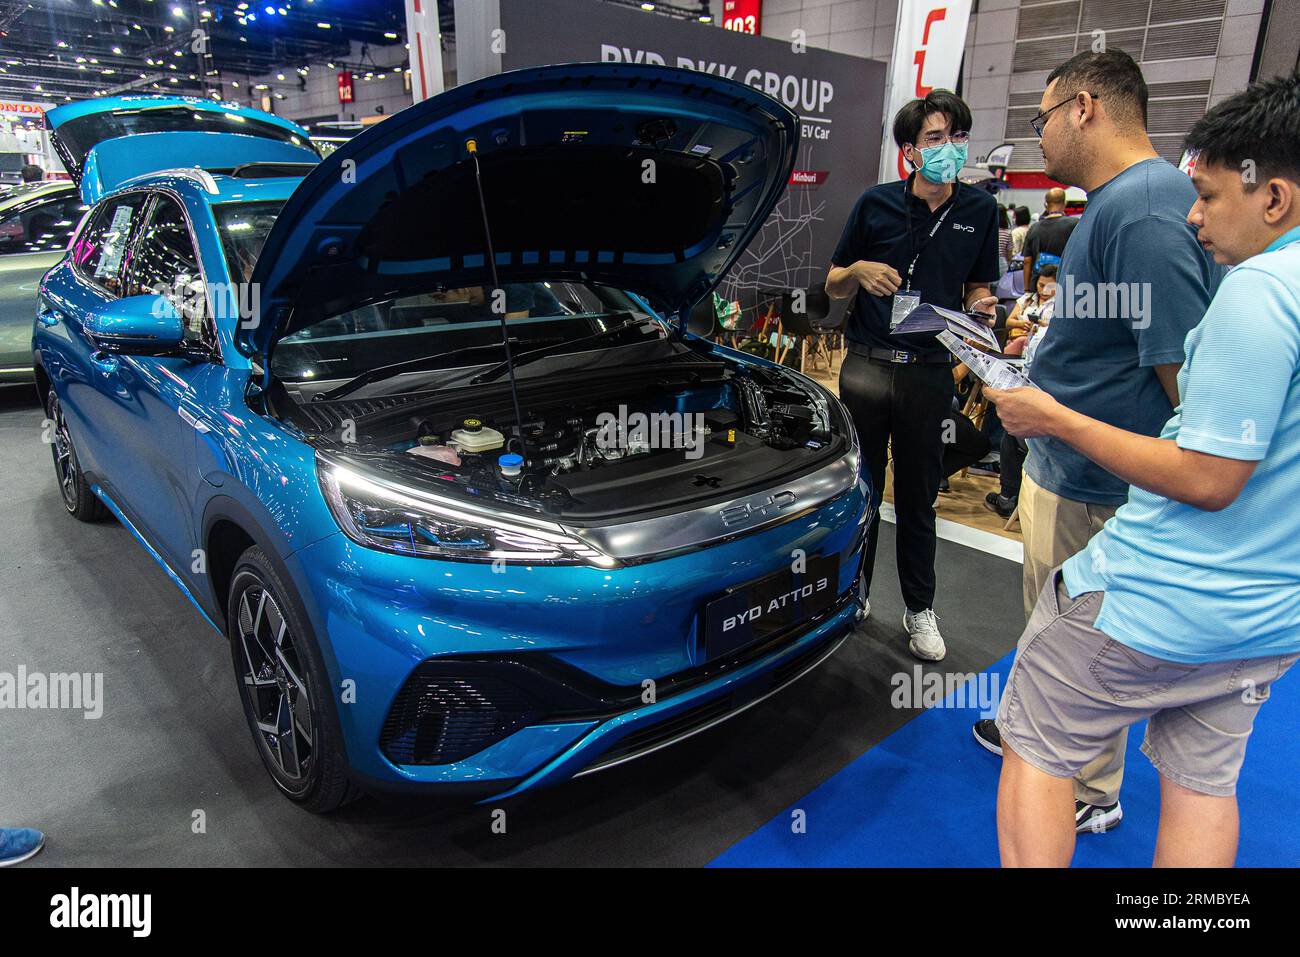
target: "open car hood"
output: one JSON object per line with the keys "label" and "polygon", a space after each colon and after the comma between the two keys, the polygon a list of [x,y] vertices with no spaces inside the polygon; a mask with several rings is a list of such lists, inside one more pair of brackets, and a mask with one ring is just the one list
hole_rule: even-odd
{"label": "open car hood", "polygon": [[196,167],[216,173],[254,162],[315,164],[319,159],[306,130],[289,121],[258,110],[191,97],[140,95],[96,99],[58,107],[45,114],[55,148],[85,201],[90,204],[137,176],[180,167]]}
{"label": "open car hood", "polygon": [[251,352],[268,352],[275,341],[320,319],[382,298],[492,282],[470,142],[476,148],[499,281],[578,280],[614,286],[644,295],[660,307],[680,314],[712,289],[758,231],[788,184],[799,140],[798,117],[759,90],[715,76],[663,67],[580,63],[519,70],[466,84],[401,111],[342,145],[312,170],[290,197],[267,237],[251,277],[261,295],[260,321],[239,328],[240,346]]}

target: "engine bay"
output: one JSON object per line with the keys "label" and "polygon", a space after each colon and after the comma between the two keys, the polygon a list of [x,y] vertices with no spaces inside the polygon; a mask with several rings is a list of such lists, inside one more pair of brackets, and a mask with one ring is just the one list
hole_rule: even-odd
{"label": "engine bay", "polygon": [[520,423],[508,393],[499,387],[363,400],[294,403],[293,416],[315,446],[355,459],[366,467],[436,488],[453,486],[465,495],[575,519],[667,507],[751,486],[812,465],[840,445],[826,398],[796,376],[764,366],[740,366],[687,352],[678,362],[570,383],[520,384]]}

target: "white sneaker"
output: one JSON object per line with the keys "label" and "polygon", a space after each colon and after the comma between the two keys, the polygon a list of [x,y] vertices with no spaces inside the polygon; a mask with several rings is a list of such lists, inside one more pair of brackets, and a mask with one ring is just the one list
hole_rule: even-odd
{"label": "white sneaker", "polygon": [[869,617],[871,608],[869,599],[864,598],[862,601],[862,605],[857,614],[857,621],[861,622],[864,621]]}
{"label": "white sneaker", "polygon": [[914,614],[909,611],[905,612],[903,623],[905,629],[911,637],[908,648],[914,656],[922,660],[937,661],[942,660],[946,654],[946,648],[937,625],[938,618],[931,608]]}

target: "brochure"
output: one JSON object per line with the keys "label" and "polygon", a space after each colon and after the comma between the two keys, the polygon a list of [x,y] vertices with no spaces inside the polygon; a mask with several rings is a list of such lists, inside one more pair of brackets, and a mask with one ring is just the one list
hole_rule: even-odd
{"label": "brochure", "polygon": [[957,336],[946,330],[938,333],[936,337],[944,346],[988,386],[997,389],[1009,389],[1021,387],[1038,388],[1018,366],[1002,358],[988,354],[968,344]]}

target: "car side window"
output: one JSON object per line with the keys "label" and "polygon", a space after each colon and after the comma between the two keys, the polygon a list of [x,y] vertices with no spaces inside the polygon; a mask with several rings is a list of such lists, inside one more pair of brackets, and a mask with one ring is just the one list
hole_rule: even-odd
{"label": "car side window", "polygon": [[0,255],[62,251],[66,249],[87,207],[75,193],[70,195],[35,199],[8,211],[0,217]]}
{"label": "car side window", "polygon": [[122,296],[121,272],[129,241],[143,211],[148,196],[144,193],[133,193],[107,202],[96,212],[74,244],[72,254],[73,266],[85,277],[115,296]]}
{"label": "car side window", "polygon": [[136,245],[125,276],[125,296],[150,294],[161,295],[169,299],[185,320],[187,341],[202,342],[205,338],[207,299],[197,254],[183,210],[173,198],[159,194]]}

